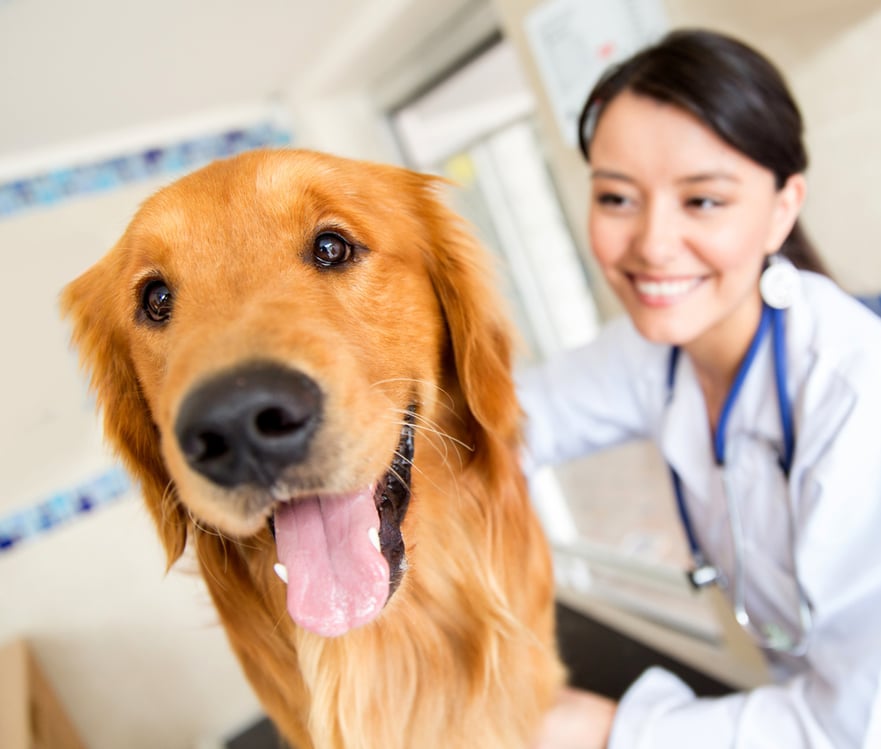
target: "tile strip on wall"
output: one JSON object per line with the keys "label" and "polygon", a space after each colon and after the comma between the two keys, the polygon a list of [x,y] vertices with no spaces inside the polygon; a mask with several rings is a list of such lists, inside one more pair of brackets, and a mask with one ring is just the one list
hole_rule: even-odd
{"label": "tile strip on wall", "polygon": [[75,488],[61,491],[46,499],[35,504],[13,512],[0,518],[0,554],[10,550],[22,542],[28,541],[123,498],[132,487],[131,482],[121,468],[114,468]]}
{"label": "tile strip on wall", "polygon": [[194,169],[218,158],[224,158],[259,147],[277,147],[291,144],[292,138],[289,131],[269,122],[265,122],[216,134],[206,135],[164,146],[148,148],[132,154],[118,156],[93,163],[53,170],[48,172],[0,184],[0,219],[36,208],[52,206],[76,196],[110,190],[133,182],[167,174],[176,174]]}

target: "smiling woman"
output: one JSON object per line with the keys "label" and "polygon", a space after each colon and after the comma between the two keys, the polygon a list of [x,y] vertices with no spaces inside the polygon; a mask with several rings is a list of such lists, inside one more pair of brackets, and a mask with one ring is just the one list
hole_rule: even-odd
{"label": "smiling woman", "polygon": [[874,437],[881,400],[881,322],[822,273],[822,264],[797,225],[805,193],[806,156],[800,114],[780,74],[761,54],[732,38],[706,31],[677,31],[607,71],[588,98],[582,117],[581,147],[592,168],[589,231],[593,255],[628,316],[609,325],[593,343],[521,376],[519,393],[528,417],[530,466],[559,462],[639,437],[655,440],[670,469],[679,511],[694,560],[693,583],[719,582],[730,601],[736,619],[762,650],[776,684],[712,700],[700,700],[672,674],[652,668],[630,687],[617,707],[596,695],[567,692],[549,716],[540,749],[714,746],[858,747],[874,745],[868,737],[881,681],[881,552],[876,541],[881,530],[881,448]]}

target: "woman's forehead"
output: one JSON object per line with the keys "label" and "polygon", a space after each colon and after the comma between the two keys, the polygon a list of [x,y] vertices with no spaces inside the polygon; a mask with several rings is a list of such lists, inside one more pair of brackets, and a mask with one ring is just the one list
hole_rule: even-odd
{"label": "woman's forehead", "polygon": [[674,105],[627,91],[618,95],[605,107],[600,115],[591,145],[591,168],[594,176],[635,178],[649,176],[663,177],[671,181],[696,183],[717,180],[740,182],[751,178],[764,179],[771,175],[770,171],[757,164],[721,139],[716,133],[692,114]]}

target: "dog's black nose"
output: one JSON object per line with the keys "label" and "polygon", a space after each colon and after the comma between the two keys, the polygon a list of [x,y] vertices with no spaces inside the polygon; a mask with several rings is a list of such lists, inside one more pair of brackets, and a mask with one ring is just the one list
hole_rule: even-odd
{"label": "dog's black nose", "polygon": [[271,363],[254,363],[222,374],[204,383],[187,395],[179,411],[175,426],[176,438],[189,465],[211,481],[227,488],[247,484],[269,487],[280,478],[285,468],[302,460],[305,456],[312,436],[321,418],[323,396],[317,384],[304,373]]}

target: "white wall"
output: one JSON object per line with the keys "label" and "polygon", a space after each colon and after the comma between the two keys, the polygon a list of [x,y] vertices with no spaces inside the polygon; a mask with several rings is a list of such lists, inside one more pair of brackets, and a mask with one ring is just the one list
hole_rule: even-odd
{"label": "white wall", "polygon": [[6,349],[0,392],[0,409],[15,429],[0,431],[0,451],[5,465],[0,480],[0,513],[45,496],[59,488],[59,479],[65,484],[79,483],[107,467],[91,403],[68,346],[68,331],[60,319],[57,297],[63,285],[75,277],[111,247],[139,203],[154,185],[141,184],[90,197],[76,198],[52,208],[31,210],[0,221],[0,244],[5,260],[5,290],[0,296],[0,333]]}

